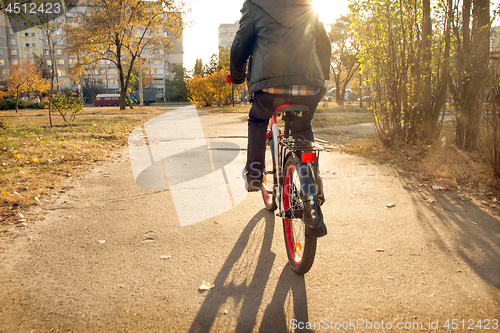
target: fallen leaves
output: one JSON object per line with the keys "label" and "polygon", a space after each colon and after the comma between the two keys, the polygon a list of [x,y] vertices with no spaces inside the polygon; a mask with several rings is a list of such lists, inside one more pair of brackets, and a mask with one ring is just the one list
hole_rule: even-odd
{"label": "fallen leaves", "polygon": [[203,281],[201,285],[200,285],[198,289],[201,291],[207,291],[215,287],[216,286],[212,283],[205,281]]}

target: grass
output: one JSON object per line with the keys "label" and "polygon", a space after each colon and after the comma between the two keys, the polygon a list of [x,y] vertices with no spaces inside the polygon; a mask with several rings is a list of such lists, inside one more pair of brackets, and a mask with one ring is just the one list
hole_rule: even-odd
{"label": "grass", "polygon": [[360,114],[369,113],[368,106],[367,108],[367,103],[363,103],[363,107],[359,107],[359,103],[350,102],[346,102],[343,106],[338,105],[334,102],[326,102],[322,101],[324,102],[319,103],[316,113],[344,113],[355,114],[362,113]]}
{"label": "grass", "polygon": [[212,106],[200,108],[204,111],[219,113],[248,113],[249,110],[251,106],[250,104],[238,104],[240,105],[236,105],[233,107],[232,105],[226,106]]}
{"label": "grass", "polygon": [[[321,127],[326,124],[329,126],[339,126],[352,125],[362,123],[367,123],[371,121],[371,117],[365,103],[363,108],[359,108],[359,105],[355,104],[348,104],[344,106],[339,106],[335,103],[329,102],[321,102],[318,106],[313,122],[313,127]],[[226,106],[213,106],[200,108],[201,110],[209,112],[228,113],[242,113],[247,114],[250,109],[251,105],[244,105]]]}
{"label": "grass", "polygon": [[[114,150],[127,144],[129,132],[151,118],[176,106],[152,107],[127,108],[124,112],[112,107],[104,108],[86,107],[71,125],[64,123],[60,116],[53,114],[53,128],[49,128],[47,110],[20,110],[18,114],[13,111],[0,111],[0,225],[11,223],[17,213],[23,211],[30,206],[42,203],[59,188],[68,177],[77,175],[95,165],[111,158]],[[488,195],[494,189],[498,190],[499,183],[491,174],[491,167],[485,157],[480,153],[466,153],[458,149],[452,144],[454,139],[454,125],[446,124],[441,132],[448,142],[438,141],[431,147],[424,146],[390,149],[383,147],[375,135],[351,137],[351,142],[345,144],[341,147],[351,153],[358,154],[379,162],[392,164],[406,175],[413,175],[421,181],[440,186],[445,185],[454,188],[467,189]],[[338,139],[338,126],[351,125],[370,122],[371,118],[366,108],[362,109],[355,105],[338,106],[328,102],[319,106],[313,122],[314,130],[323,134],[330,134],[333,140]],[[210,112],[247,113],[251,105],[240,105],[233,107],[212,107],[201,109]]]}
{"label": "grass", "polygon": [[20,110],[18,114],[13,111],[0,111],[0,200],[2,204],[0,210],[0,222],[9,223],[15,215],[30,206],[45,201],[58,188],[67,177],[78,174],[94,165],[110,158],[113,151],[119,147],[127,145],[129,133],[136,127],[155,115],[165,112],[165,108],[149,107],[137,107],[132,110],[121,111],[117,108],[85,108],[72,124],[66,124],[59,115],[53,115],[53,128],[49,128],[48,110]]}
{"label": "grass", "polygon": [[406,176],[413,182],[424,184],[428,187],[433,186],[446,186],[466,192],[481,200],[488,200],[500,199],[500,182],[494,177],[492,167],[483,151],[469,152],[462,151],[454,144],[455,134],[455,125],[447,122],[443,127],[440,138],[431,145],[418,145],[411,147],[395,147],[391,149],[383,146],[375,136],[366,137],[358,141],[347,144],[343,147],[347,152],[357,154],[378,162],[392,165],[402,174]]}

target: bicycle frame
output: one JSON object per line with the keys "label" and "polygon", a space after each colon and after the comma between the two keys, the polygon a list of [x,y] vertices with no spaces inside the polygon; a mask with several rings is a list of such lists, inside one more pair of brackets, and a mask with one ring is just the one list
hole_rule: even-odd
{"label": "bicycle frame", "polygon": [[[289,130],[288,126],[291,119],[285,120],[285,126],[284,133],[280,133],[278,122],[278,114],[276,113],[271,117],[270,124],[270,129],[267,134],[267,140],[272,139],[273,143],[273,154],[274,164],[276,168],[275,173],[276,178],[274,191],[276,196],[279,211],[278,216],[282,216],[286,213],[283,208],[284,207],[282,191],[284,184],[283,166],[286,159],[289,154],[293,154],[300,155],[299,174],[309,188],[301,190],[305,191],[304,195],[308,198],[312,195],[317,202],[318,191],[315,180],[318,174],[318,169],[319,151],[323,148],[311,142],[299,139],[295,140],[289,139]],[[279,108],[288,106],[297,107],[297,111],[305,111],[308,106],[294,105],[285,105]],[[308,185],[308,179],[312,179],[313,183]],[[314,215],[312,218],[316,218]]]}
{"label": "bicycle frame", "polygon": [[[269,184],[264,176],[262,195],[267,209],[271,211],[278,209],[278,215],[282,220],[286,247],[289,263],[294,271],[298,274],[305,274],[312,266],[316,252],[317,238],[325,236],[327,232],[320,206],[324,201],[321,178],[319,176],[319,152],[323,148],[301,137],[290,137],[290,127],[297,116],[296,112],[310,111],[308,107],[303,105],[284,105],[279,107],[271,118],[271,125],[266,138],[270,154],[266,154],[266,174],[273,174],[273,189],[267,188]],[[278,124],[278,113],[282,113],[285,124],[283,133],[281,133]],[[272,158],[272,171],[270,164]]]}

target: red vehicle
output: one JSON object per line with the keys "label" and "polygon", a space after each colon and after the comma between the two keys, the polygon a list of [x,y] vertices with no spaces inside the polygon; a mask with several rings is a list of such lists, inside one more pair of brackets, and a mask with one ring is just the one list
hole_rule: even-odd
{"label": "red vehicle", "polygon": [[98,107],[105,106],[115,106],[115,107],[120,105],[120,94],[98,94],[95,99],[94,101],[94,105]]}

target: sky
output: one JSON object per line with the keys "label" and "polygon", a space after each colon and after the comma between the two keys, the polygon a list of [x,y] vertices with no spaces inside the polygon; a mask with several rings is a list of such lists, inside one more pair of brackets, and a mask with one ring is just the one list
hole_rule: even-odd
{"label": "sky", "polygon": [[[183,36],[184,58],[184,67],[188,70],[193,70],[196,59],[201,58],[204,64],[208,63],[212,54],[218,53],[218,28],[220,24],[229,23],[234,23],[241,18],[240,10],[242,7],[244,0],[186,0],[187,5],[191,9],[187,16],[187,25],[185,28]],[[320,20],[325,23],[332,23],[339,16],[347,12],[347,0],[316,0],[315,6],[318,10],[320,16]]]}

